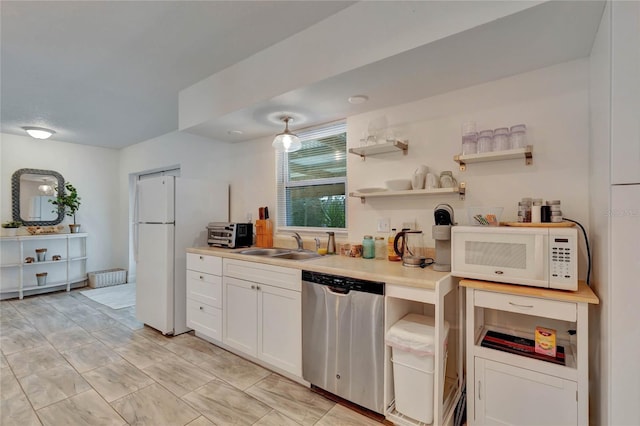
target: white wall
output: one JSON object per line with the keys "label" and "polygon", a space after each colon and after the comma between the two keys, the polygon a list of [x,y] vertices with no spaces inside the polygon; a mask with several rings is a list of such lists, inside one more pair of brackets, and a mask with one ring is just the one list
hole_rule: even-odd
{"label": "white wall", "polygon": [[589,312],[590,340],[590,375],[597,374],[598,380],[592,381],[589,389],[591,402],[590,406],[593,423],[605,425],[609,423],[609,391],[611,384],[609,364],[610,360],[609,348],[610,344],[609,326],[610,308],[609,274],[610,266],[610,249],[609,216],[603,213],[610,207],[610,147],[611,137],[610,108],[611,90],[610,86],[611,72],[611,5],[607,3],[590,56],[590,169],[589,180],[590,196],[589,209],[591,213],[589,226],[591,230],[590,235],[591,248],[593,255],[593,265],[592,280],[594,289],[600,300],[600,305],[591,307]]}
{"label": "white wall", "polygon": [[[370,199],[363,205],[358,198],[350,198],[348,204],[349,241],[360,241],[365,234],[376,234],[378,217],[389,217],[393,227],[401,228],[403,222],[417,222],[419,228],[426,231],[428,245],[435,246],[431,236],[434,207],[440,203],[449,203],[454,207],[457,221],[462,224],[467,222],[466,208],[470,206],[504,206],[503,220],[516,220],[517,201],[526,196],[561,200],[564,214],[588,226],[588,139],[589,135],[588,96],[588,60],[578,60],[445,94],[348,118],[348,147],[358,147],[361,135],[370,127],[384,123],[394,129],[399,137],[410,139],[408,155],[403,156],[401,152],[367,157],[365,162],[355,155],[348,155],[348,192],[359,188],[384,186],[385,179],[410,177],[417,165],[425,164],[438,174],[444,170],[451,170],[457,179],[467,183],[466,201],[461,201],[456,195],[399,197]],[[270,137],[233,145],[232,155],[234,167],[232,185],[238,191],[232,195],[232,220],[245,220],[247,212],[251,212],[255,220],[258,206],[266,205],[275,210],[275,166]],[[460,127],[463,122],[475,120],[480,128],[496,128],[521,123],[527,124],[529,142],[534,145],[533,165],[525,166],[524,159],[468,165],[466,172],[460,172],[452,157],[460,152]],[[586,264],[583,252],[581,264]]]}
{"label": "white wall", "polygon": [[[588,60],[577,60],[547,68],[452,92],[411,103],[348,118],[348,147],[358,147],[361,135],[371,123],[385,122],[409,140],[408,156],[396,153],[367,158],[365,162],[355,155],[348,156],[349,192],[365,187],[384,187],[386,179],[409,178],[418,165],[423,164],[439,175],[444,170],[451,170],[457,180],[467,183],[466,200],[460,201],[458,196],[421,196],[368,199],[364,205],[357,198],[349,198],[349,237],[357,241],[365,234],[375,233],[378,217],[390,217],[392,226],[400,228],[403,222],[416,221],[419,229],[423,229],[431,242],[431,227],[434,223],[433,210],[438,203],[449,203],[454,207],[456,222],[467,224],[466,208],[477,206],[504,206],[502,220],[517,221],[517,202],[523,197],[561,200],[564,215],[588,225],[588,142],[589,128],[588,105]],[[475,120],[479,129],[493,129],[523,123],[527,125],[527,141],[533,145],[533,165],[525,166],[525,159],[469,164],[465,172],[460,172],[452,157],[461,151],[461,123]]]}
{"label": "white wall", "polygon": [[[82,225],[81,232],[88,232],[87,247],[88,255],[87,270],[92,271],[116,267],[126,267],[126,263],[122,263],[117,255],[118,251],[111,237],[119,226],[117,219],[118,213],[127,207],[119,204],[118,194],[119,154],[118,150],[47,140],[37,140],[27,136],[0,134],[0,173],[1,177],[0,194],[0,217],[3,222],[11,220],[11,176],[17,169],[28,168],[55,170],[76,187],[81,198],[81,205],[76,215],[76,222]],[[72,218],[66,217],[63,223],[72,223]]]}
{"label": "white wall", "polygon": [[[129,253],[129,244],[130,228],[133,218],[131,208],[134,194],[130,191],[130,175],[152,170],[156,170],[175,166],[179,166],[183,177],[210,179],[216,182],[230,182],[229,175],[234,166],[229,160],[230,145],[187,133],[173,132],[125,148],[120,151],[120,168],[117,185],[118,203],[126,207],[118,211],[117,221],[119,225],[112,237],[118,250],[117,257],[119,263],[126,265],[133,271],[133,253]],[[208,224],[202,223],[203,229]]]}

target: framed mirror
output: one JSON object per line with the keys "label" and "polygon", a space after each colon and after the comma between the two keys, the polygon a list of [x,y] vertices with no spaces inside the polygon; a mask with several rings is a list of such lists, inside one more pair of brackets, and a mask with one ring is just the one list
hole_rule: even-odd
{"label": "framed mirror", "polygon": [[48,201],[56,198],[56,188],[60,188],[64,189],[64,178],[60,173],[51,170],[31,169],[19,169],[12,176],[12,210],[13,220],[22,222],[26,226],[47,226],[56,225],[62,222],[64,218],[64,210],[57,210],[55,206]]}

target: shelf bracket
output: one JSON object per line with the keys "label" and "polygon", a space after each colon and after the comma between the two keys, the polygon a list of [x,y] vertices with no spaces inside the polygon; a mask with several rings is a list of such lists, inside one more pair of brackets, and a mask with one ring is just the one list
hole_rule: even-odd
{"label": "shelf bracket", "polygon": [[525,164],[528,165],[532,165],[533,161],[533,157],[532,150],[530,149],[525,152]]}
{"label": "shelf bracket", "polygon": [[459,194],[460,200],[464,200],[465,199],[466,189],[466,183],[464,182],[460,182],[458,187],[459,191],[458,190]]}

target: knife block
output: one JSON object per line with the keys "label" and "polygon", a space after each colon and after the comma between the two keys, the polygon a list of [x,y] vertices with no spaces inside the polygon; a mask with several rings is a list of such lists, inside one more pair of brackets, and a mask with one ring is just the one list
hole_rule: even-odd
{"label": "knife block", "polygon": [[273,247],[273,223],[268,218],[263,220],[256,220],[256,246],[266,248]]}

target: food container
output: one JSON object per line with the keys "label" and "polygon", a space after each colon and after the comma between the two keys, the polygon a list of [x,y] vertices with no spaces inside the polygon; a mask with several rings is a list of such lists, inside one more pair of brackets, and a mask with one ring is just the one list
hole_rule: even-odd
{"label": "food container", "polygon": [[510,129],[509,142],[511,149],[523,148],[527,146],[526,137],[526,126],[523,124],[513,125]]}
{"label": "food container", "polygon": [[468,221],[470,226],[498,226],[500,222],[501,217],[504,207],[467,207]]}
{"label": "food container", "polygon": [[493,143],[493,147],[494,151],[500,151],[509,150],[511,146],[510,147],[509,134],[509,128],[499,128],[494,130]]}
{"label": "food container", "polygon": [[351,247],[349,252],[349,256],[352,257],[357,258],[361,258],[363,253],[363,245],[361,244],[351,244]]}
{"label": "food container", "polygon": [[477,141],[478,137],[477,133],[473,133],[462,136],[462,155],[476,154],[478,149],[477,146]]}
{"label": "food container", "polygon": [[489,152],[493,151],[493,130],[485,130],[481,131],[478,137],[478,144],[477,142],[478,153],[482,153]]}

